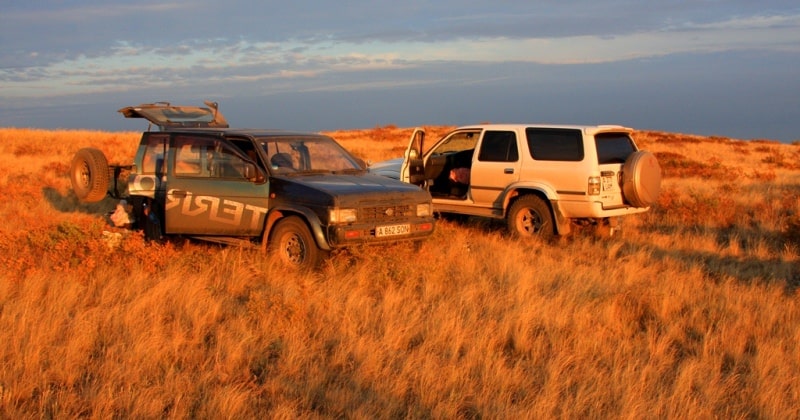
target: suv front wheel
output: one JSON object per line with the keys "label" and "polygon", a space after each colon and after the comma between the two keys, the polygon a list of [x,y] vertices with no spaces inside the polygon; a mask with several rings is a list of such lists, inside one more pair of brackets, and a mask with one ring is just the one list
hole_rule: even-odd
{"label": "suv front wheel", "polygon": [[553,219],[552,214],[549,207],[545,201],[535,195],[524,195],[514,201],[509,210],[507,217],[508,228],[512,235],[518,237],[538,237],[544,239],[551,239],[555,234]]}

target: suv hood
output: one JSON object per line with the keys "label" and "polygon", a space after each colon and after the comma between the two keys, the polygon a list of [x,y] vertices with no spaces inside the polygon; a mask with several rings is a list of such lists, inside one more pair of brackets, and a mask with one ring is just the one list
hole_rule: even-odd
{"label": "suv hood", "polygon": [[400,178],[400,171],[404,158],[396,158],[388,160],[375,163],[371,165],[368,169],[370,173],[399,180]]}

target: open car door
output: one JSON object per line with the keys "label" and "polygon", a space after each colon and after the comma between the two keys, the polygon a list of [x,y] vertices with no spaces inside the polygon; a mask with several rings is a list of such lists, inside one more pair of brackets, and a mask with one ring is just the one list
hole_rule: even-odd
{"label": "open car door", "polygon": [[426,180],[424,167],[423,152],[425,132],[423,128],[415,128],[411,136],[408,148],[406,149],[400,171],[400,180],[404,182],[411,183],[419,186],[423,186]]}

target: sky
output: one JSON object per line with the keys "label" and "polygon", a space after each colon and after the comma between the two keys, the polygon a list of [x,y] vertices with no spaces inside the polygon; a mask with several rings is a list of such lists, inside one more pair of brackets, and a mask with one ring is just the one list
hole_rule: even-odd
{"label": "sky", "polygon": [[385,126],[462,125],[484,122],[511,123],[620,124],[638,129],[747,139],[800,140],[800,4],[795,0],[576,0],[503,0],[369,1],[147,0],[121,2],[104,0],[0,0],[0,127],[125,131],[145,129],[143,120],[126,120],[117,110],[126,106],[163,101],[186,105],[201,105],[203,100],[215,100],[232,126],[317,131]]}

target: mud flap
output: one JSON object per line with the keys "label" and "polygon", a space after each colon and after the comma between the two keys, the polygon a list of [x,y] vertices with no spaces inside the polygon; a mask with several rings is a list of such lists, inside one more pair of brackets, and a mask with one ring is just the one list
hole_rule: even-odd
{"label": "mud flap", "polygon": [[555,216],[556,232],[558,235],[563,236],[567,235],[571,233],[571,219],[565,217],[560,209],[559,204],[557,200],[551,200],[550,202],[552,207],[554,216]]}

